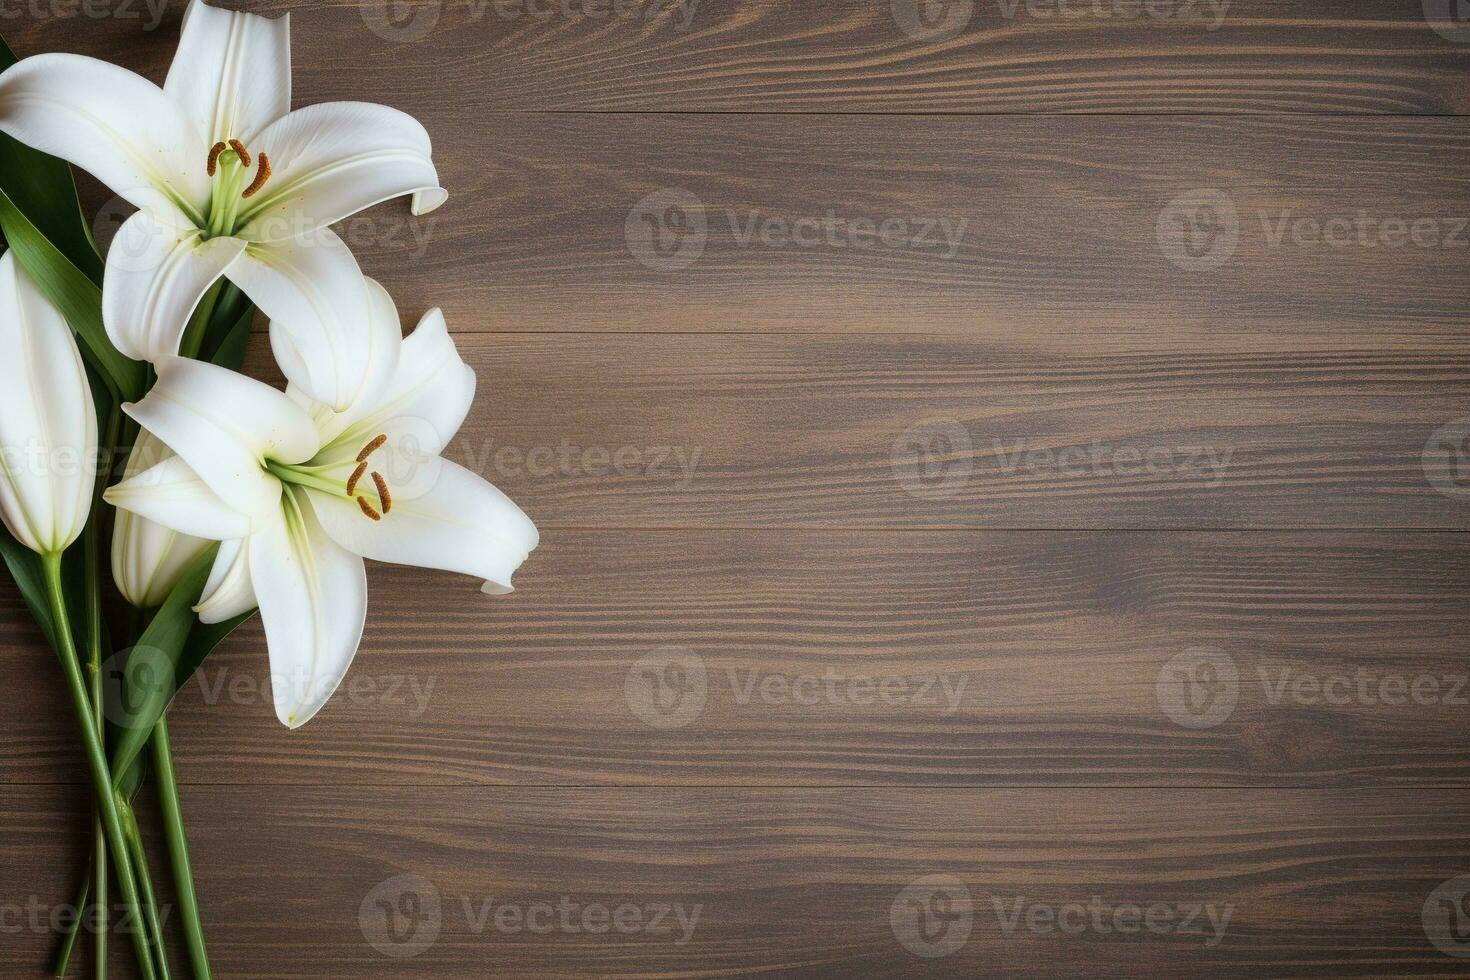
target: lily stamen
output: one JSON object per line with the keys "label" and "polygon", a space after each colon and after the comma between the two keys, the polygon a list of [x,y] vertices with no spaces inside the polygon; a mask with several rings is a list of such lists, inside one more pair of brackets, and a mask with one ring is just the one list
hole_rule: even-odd
{"label": "lily stamen", "polygon": [[382,517],[368,502],[365,497],[359,495],[356,499],[364,515],[374,521],[380,521]]}
{"label": "lily stamen", "polygon": [[392,505],[392,498],[385,480],[379,472],[373,471],[371,475],[373,481],[376,487],[382,507],[382,512],[386,515],[391,511]]}
{"label": "lily stamen", "polygon": [[228,141],[229,145],[236,153],[242,165],[247,168],[251,165],[251,159],[249,153],[241,142],[237,139],[231,139]]}
{"label": "lily stamen", "polygon": [[346,483],[345,491],[345,495],[350,497],[354,494],[357,484],[368,468],[369,463],[365,460],[360,462]]}
{"label": "lily stamen", "polygon": [[211,149],[208,156],[206,171],[209,177],[215,177],[217,170],[217,164],[219,156],[226,148],[225,142],[217,142]]}
{"label": "lily stamen", "polygon": [[247,200],[260,190],[271,176],[271,168],[268,155],[263,151],[258,154],[258,169],[255,177],[251,184],[245,189],[241,196]]}
{"label": "lily stamen", "polygon": [[371,454],[386,443],[387,437],[385,433],[380,433],[364,446],[355,459],[359,462],[365,462]]}

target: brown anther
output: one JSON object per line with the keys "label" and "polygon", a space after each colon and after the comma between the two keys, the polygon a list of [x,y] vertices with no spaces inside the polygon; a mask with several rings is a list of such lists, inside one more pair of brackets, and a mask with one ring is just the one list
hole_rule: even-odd
{"label": "brown anther", "polygon": [[391,512],[392,504],[392,498],[385,480],[379,472],[373,471],[371,475],[373,481],[377,489],[383,513],[385,515]]}
{"label": "brown anther", "polygon": [[364,460],[358,464],[346,484],[345,493],[349,497],[353,495],[359,481],[368,468],[368,462]]}
{"label": "brown anther", "polygon": [[359,496],[356,499],[364,515],[374,521],[381,521],[381,516],[368,502],[365,497]]}
{"label": "brown anther", "polygon": [[207,175],[211,177],[215,176],[217,169],[217,163],[219,155],[225,150],[226,144],[222,142],[218,142],[210,150],[207,163]]}
{"label": "brown anther", "polygon": [[268,156],[264,151],[258,154],[258,168],[255,177],[249,186],[242,192],[242,198],[248,199],[260,190],[271,176],[271,168]]}
{"label": "brown anther", "polygon": [[387,440],[386,434],[380,434],[365,445],[356,458],[358,462],[363,462],[374,452],[384,444]]}
{"label": "brown anther", "polygon": [[229,139],[229,145],[236,153],[242,165],[247,168],[251,165],[251,160],[250,155],[242,143],[237,139]]}

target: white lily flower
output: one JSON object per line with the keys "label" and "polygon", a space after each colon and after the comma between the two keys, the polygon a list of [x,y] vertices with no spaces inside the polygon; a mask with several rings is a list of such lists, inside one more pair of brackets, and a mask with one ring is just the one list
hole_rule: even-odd
{"label": "white lily flower", "polygon": [[[184,534],[125,510],[118,510],[114,522],[111,555],[112,572],[115,584],[126,600],[135,607],[147,609],[161,605],[186,571],[213,543],[209,540]],[[140,430],[124,471],[124,479],[130,479],[171,458],[176,454],[145,429]]]}
{"label": "white lily flower", "polygon": [[414,214],[426,213],[444,203],[426,131],[413,117],[385,106],[354,102],[324,103],[290,112],[289,21],[223,10],[194,0],[186,15],[179,47],[163,88],[107,61],[54,52],[26,58],[0,74],[0,131],[90,172],[141,210],[122,225],[107,258],[103,295],[103,321],[116,347],[129,357],[152,361],[177,353],[189,316],[208,289],[223,276],[236,284],[271,318],[273,347],[293,347],[299,356],[288,356],[290,380],[324,403],[343,410],[361,394],[366,365],[355,331],[364,320],[367,303],[356,258],[329,225],[384,200],[412,193]]}
{"label": "white lily flower", "polygon": [[59,553],[72,544],[84,529],[89,514],[97,468],[97,423],[93,398],[78,347],[68,324],[17,262],[11,250],[0,257],[0,391],[0,518],[13,536],[27,548],[40,554]]}
{"label": "white lily flower", "polygon": [[296,728],[314,716],[342,680],[360,642],[366,610],[364,558],[462,572],[484,580],[483,591],[494,595],[511,591],[511,576],[539,541],[535,525],[513,502],[486,480],[440,455],[465,418],[474,395],[475,373],[459,356],[440,311],[431,310],[405,340],[391,299],[378,283],[365,279],[370,300],[371,374],[385,379],[345,412],[338,413],[294,386],[287,393],[218,366],[182,358],[166,358],[158,364],[158,383],[145,398],[124,410],[179,455],[106,491],[108,502],[183,533],[223,541],[198,609],[204,622],[218,622],[259,606],[266,631],[276,712],[286,726]]}

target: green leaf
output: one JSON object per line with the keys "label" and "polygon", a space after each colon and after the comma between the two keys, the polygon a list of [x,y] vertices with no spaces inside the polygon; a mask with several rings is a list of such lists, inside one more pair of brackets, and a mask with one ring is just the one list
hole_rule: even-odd
{"label": "green leaf", "polygon": [[82,350],[90,362],[114,384],[125,400],[136,400],[144,394],[145,369],[143,364],[124,357],[112,344],[106,333],[101,317],[101,288],[62,254],[21,211],[4,190],[0,190],[0,229],[22,265],[55,307],[59,310],[82,341]]}
{"label": "green leaf", "polygon": [[113,753],[112,768],[115,778],[127,770],[147,743],[156,722],[163,714],[177,690],[176,669],[197,619],[192,607],[197,604],[217,549],[211,548],[197,559],[185,572],[128,654],[121,670],[119,696],[109,715],[122,732]]}
{"label": "green leaf", "polygon": [[[256,308],[246,301],[243,311],[234,313],[234,319],[224,323],[218,314],[209,329],[201,355],[212,363],[238,371],[242,362]],[[221,308],[225,305],[222,301]]]}
{"label": "green leaf", "polygon": [[117,733],[112,761],[114,780],[136,761],[156,726],[176,695],[220,642],[242,623],[254,615],[253,611],[219,624],[198,623],[192,608],[197,603],[218,549],[212,548],[188,568],[132,649],[121,672],[119,696],[109,712]]}
{"label": "green leaf", "polygon": [[[49,240],[68,261],[97,285],[101,285],[104,267],[82,212],[71,169],[64,161],[31,148],[8,136],[0,134],[0,188],[45,238]],[[7,69],[18,59],[0,37],[0,71]]]}

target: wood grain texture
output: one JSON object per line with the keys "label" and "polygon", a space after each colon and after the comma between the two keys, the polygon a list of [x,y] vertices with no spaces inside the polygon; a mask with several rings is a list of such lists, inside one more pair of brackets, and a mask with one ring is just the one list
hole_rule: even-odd
{"label": "wood grain texture", "polygon": [[[451,456],[506,488],[545,532],[513,595],[490,601],[450,574],[374,567],[367,637],[346,683],[311,726],[289,733],[273,720],[262,631],[253,621],[226,643],[174,705],[173,732],[216,977],[280,978],[1328,976],[1465,975],[1464,946],[1435,947],[1423,921],[1438,886],[1470,871],[1465,638],[1470,618],[1470,485],[1453,479],[1470,425],[1470,357],[1470,47],[1435,32],[1419,0],[1244,0],[1137,8],[1071,0],[923,0],[925,13],[963,17],[952,32],[909,22],[907,0],[628,0],[465,0],[239,3],[294,18],[295,104],[370,98],[413,112],[430,130],[449,204],[419,219],[392,201],[339,227],[407,316],[441,305],[482,388]],[[0,731],[0,978],[39,974],[89,836],[89,805],[52,659],[8,582],[0,586],[0,668],[9,696]],[[61,1],[0,10],[0,30],[22,55],[58,49],[105,57],[163,80],[183,5]],[[661,917],[662,927],[600,933],[497,925],[562,902]],[[1091,924],[1092,909],[1163,910],[1165,929],[1129,933]],[[84,178],[84,207],[103,242],[127,212]],[[259,336],[248,369],[279,381]],[[961,938],[940,898],[970,901]]]}
{"label": "wood grain texture", "polygon": [[[346,684],[312,725],[292,734],[273,722],[262,634],[254,623],[212,657],[172,711],[182,778],[189,782],[423,785],[471,782],[810,785],[1470,785],[1470,748],[1463,737],[1470,692],[1462,640],[1470,626],[1470,545],[1461,534],[921,533],[555,531],[522,571],[517,595],[489,602],[453,576],[375,566],[367,638]],[[76,780],[69,737],[51,721],[65,708],[52,676],[27,667],[32,630],[10,596],[0,664],[21,707],[0,752],[0,782]],[[1216,692],[1201,664],[1228,665],[1237,678]],[[1196,703],[1174,682],[1181,675],[1202,681]]]}
{"label": "wood grain texture", "polygon": [[[493,110],[983,113],[1241,113],[1245,112],[1462,113],[1470,106],[1470,47],[1434,32],[1419,0],[1115,0],[968,0],[932,5],[913,0],[418,0],[402,3],[369,0],[315,4],[273,0],[249,4],[254,11],[291,13],[297,41],[298,87],[331,98],[357,99],[372,91],[418,107],[450,101],[466,119]],[[128,0],[94,0],[87,4],[32,5],[8,16],[2,28],[18,51],[96,50],[162,78],[183,5]]]}
{"label": "wood grain texture", "polygon": [[417,106],[433,133],[451,134],[464,147],[440,163],[449,204],[416,220],[395,204],[345,223],[344,232],[365,265],[409,309],[443,306],[459,331],[951,334],[1072,351],[1310,347],[1459,345],[1470,295],[1470,120],[1270,117],[978,117],[493,115],[469,126],[444,104]]}
{"label": "wood grain texture", "polygon": [[1382,349],[1367,342],[1330,352],[1307,350],[1058,354],[974,340],[877,336],[542,336],[463,336],[461,349],[483,378],[480,401],[448,455],[501,485],[545,527],[1125,527],[1467,527],[1464,491],[1446,483],[1456,450],[1431,438],[1439,427],[1463,418],[1470,400],[1470,361],[1462,341],[1457,352]]}
{"label": "wood grain texture", "polygon": [[[1463,963],[1432,948],[1420,921],[1433,888],[1466,870],[1462,792],[1306,791],[916,791],[549,789],[372,790],[293,788],[264,793],[223,785],[190,792],[200,891],[219,975],[271,980],[325,975],[375,978],[833,976],[860,978],[1122,976],[1202,977],[1463,975]],[[0,821],[13,829],[20,860],[0,866],[0,889],[42,904],[58,902],[55,868],[76,852],[75,800],[49,789],[28,789],[0,798]],[[932,921],[929,946],[903,910],[912,897],[938,912],[925,880],[937,875],[969,897],[968,918]],[[30,976],[52,947],[47,928],[15,933],[3,976]],[[581,916],[592,905],[623,910],[626,932],[587,933]],[[1112,928],[1114,911],[1155,909],[1156,932],[1120,933]],[[1067,928],[1026,925],[1035,908],[1062,910]],[[395,942],[377,902],[403,909]],[[949,954],[935,959],[912,954],[899,939]],[[1007,929],[1018,908],[1028,917]]]}

